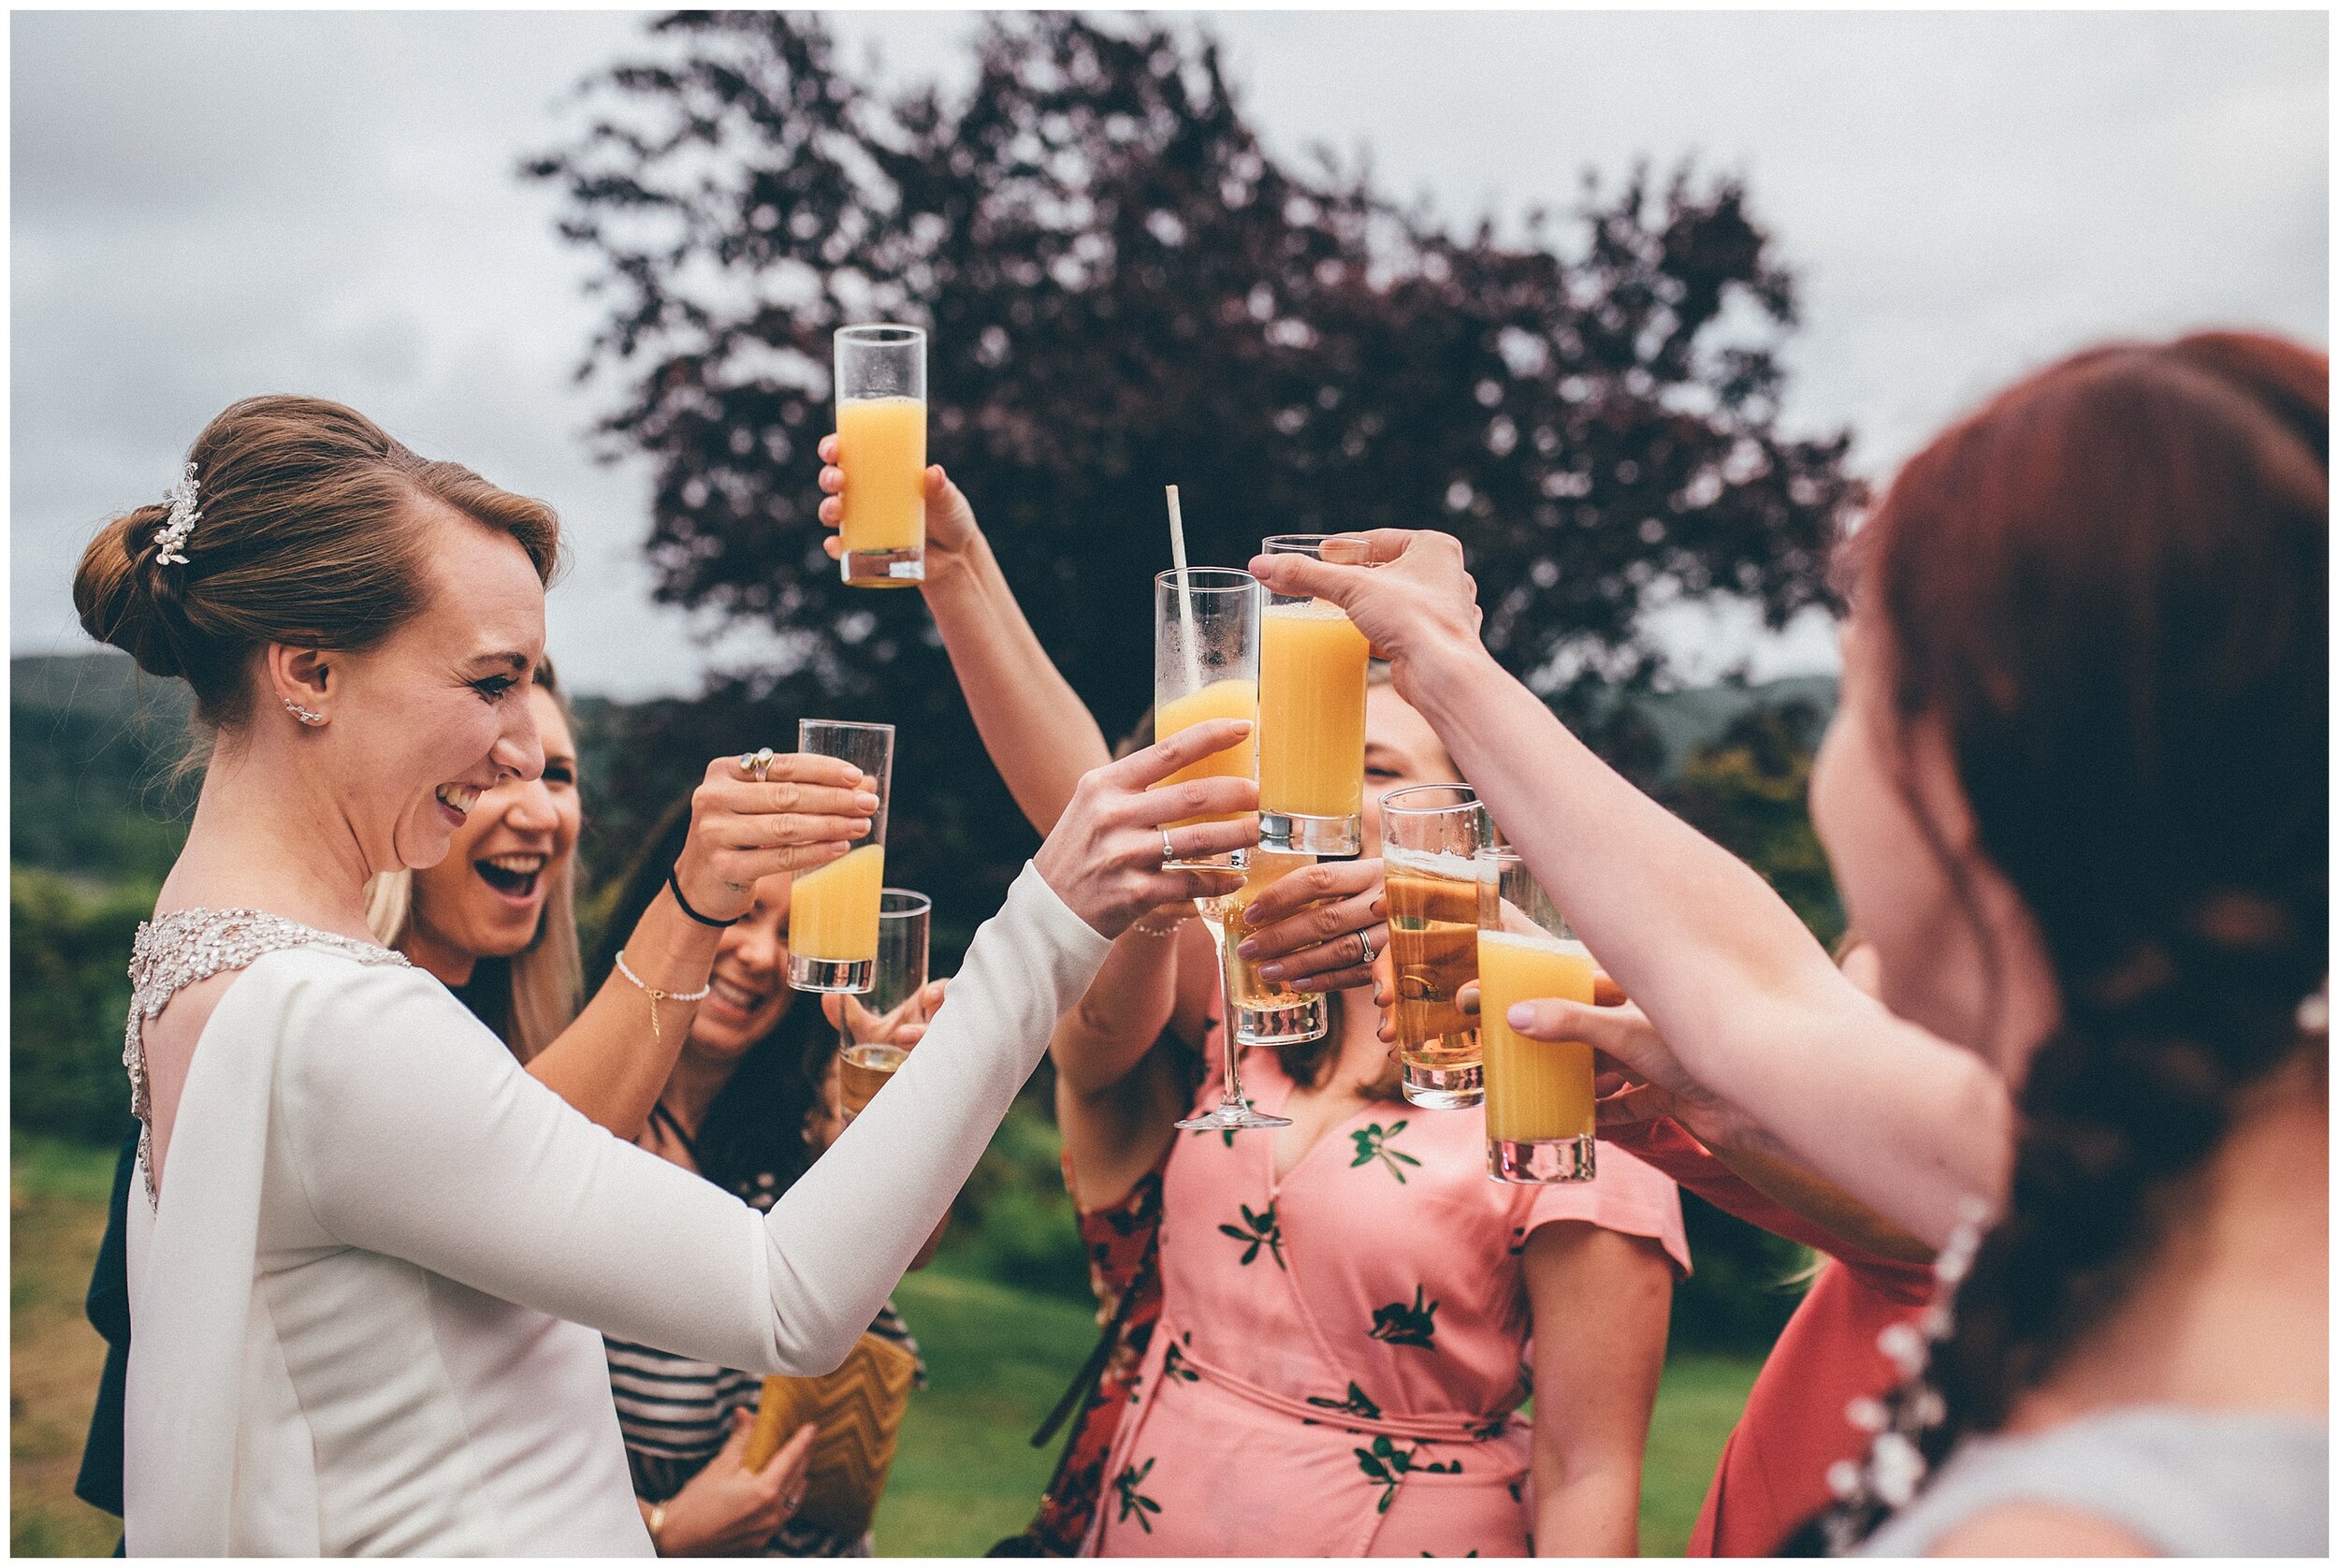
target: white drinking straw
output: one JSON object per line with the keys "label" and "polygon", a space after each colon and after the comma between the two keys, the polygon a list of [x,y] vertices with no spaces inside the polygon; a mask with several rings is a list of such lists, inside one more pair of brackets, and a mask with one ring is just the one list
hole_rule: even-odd
{"label": "white drinking straw", "polygon": [[1200,660],[1191,600],[1192,587],[1187,572],[1187,559],[1177,485],[1167,485],[1166,491],[1174,567],[1178,570],[1179,602],[1186,669],[1189,678],[1189,690],[1199,690],[1201,686]]}

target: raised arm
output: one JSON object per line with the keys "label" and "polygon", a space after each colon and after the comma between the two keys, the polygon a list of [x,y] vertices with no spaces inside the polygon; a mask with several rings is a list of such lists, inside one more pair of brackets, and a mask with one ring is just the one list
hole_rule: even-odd
{"label": "raised arm", "polygon": [[[966,499],[937,464],[925,472],[925,578],[921,586],[984,746],[1024,814],[1043,835],[1052,830],[1082,775],[1110,760],[1110,749],[1093,716],[1050,660],[1009,588]],[[822,500],[819,516],[831,528],[841,526],[844,472],[838,465],[838,437],[832,434],[821,443]],[[833,559],[839,551],[834,534],[824,543]]]}
{"label": "raised arm", "polygon": [[[937,1227],[1045,1045],[1051,1024],[1088,984],[1115,936],[1143,908],[1212,889],[1207,876],[1158,869],[1160,823],[1229,808],[1240,781],[1204,780],[1155,792],[1146,786],[1241,735],[1228,724],[1199,727],[1090,776],[1010,893],[1005,909],[979,932],[946,1002],[888,1094],[878,1098],[765,1216],[693,1175],[597,1129],[528,1076],[443,990],[410,971],[360,969],[316,954],[269,960],[303,966],[280,999],[287,1152],[320,1240],[404,1258],[477,1289],[638,1342],[748,1371],[815,1374],[840,1361]],[[1241,824],[1181,828],[1197,853],[1235,847]]]}
{"label": "raised arm", "polygon": [[1055,1068],[1055,1103],[1076,1203],[1087,1210],[1119,1199],[1155,1163],[1184,1107],[1182,1074],[1161,1039],[1168,1029],[1199,1048],[1205,1024],[1201,1017],[1181,1020],[1180,976],[1215,973],[1215,949],[1199,919],[1168,929],[1164,911],[1155,911],[1121,936],[1086,992],[1056,1022],[1048,1048]]}
{"label": "raised arm", "polygon": [[[679,999],[705,987],[720,930],[686,916],[669,890],[661,892],[640,919],[623,949],[628,966],[646,983],[672,995],[658,1005],[657,1028],[650,1024],[650,997],[615,970],[571,1024],[526,1065],[528,1072],[592,1121],[629,1141],[639,1135],[690,1029],[697,1003]],[[804,872],[840,857],[863,835],[878,803],[850,764],[827,757],[790,753],[775,760],[763,782],[745,777],[734,758],[715,759],[693,794],[690,833],[674,871],[693,908],[714,920],[730,920],[745,910],[758,878],[777,872]]]}
{"label": "raised arm", "polygon": [[1945,1240],[1971,1195],[1992,1199],[2003,1187],[2011,1113],[2002,1082],[1975,1058],[1902,1024],[1848,982],[1788,907],[1753,871],[1635,789],[1565,730],[1533,693],[1504,672],[1479,642],[1476,597],[1457,541],[1445,534],[1383,530],[1356,539],[1356,555],[1375,566],[1329,564],[1293,556],[1255,559],[1250,569],[1279,591],[1320,595],[1342,604],[1390,663],[1397,687],[1434,727],[1461,770],[1605,968],[1649,1014],[1671,1060],[1633,1064],[1669,1087],[1706,1088],[1736,1106],[1790,1157],[1930,1243]]}

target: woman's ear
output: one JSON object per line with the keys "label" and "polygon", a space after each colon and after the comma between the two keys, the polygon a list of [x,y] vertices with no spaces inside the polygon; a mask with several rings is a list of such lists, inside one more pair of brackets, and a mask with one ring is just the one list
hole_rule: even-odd
{"label": "woman's ear", "polygon": [[330,655],[322,650],[272,642],[266,646],[263,657],[268,687],[278,704],[306,726],[319,727],[330,720],[339,683]]}

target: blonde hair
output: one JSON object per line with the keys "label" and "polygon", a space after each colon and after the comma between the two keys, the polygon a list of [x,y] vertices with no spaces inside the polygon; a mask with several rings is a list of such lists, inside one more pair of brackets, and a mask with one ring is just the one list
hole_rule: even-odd
{"label": "blonde hair", "polygon": [[[579,1009],[583,985],[581,957],[574,906],[575,857],[574,853],[559,862],[550,874],[535,936],[522,951],[508,958],[481,958],[479,965],[504,965],[507,980],[506,1018],[484,1020],[502,1037],[521,1063],[530,1061],[573,1023]],[[403,868],[370,877],[363,893],[366,920],[374,938],[388,948],[401,948],[411,930],[414,911],[414,872]],[[552,697],[565,719],[574,719],[548,657],[537,665],[536,683]]]}

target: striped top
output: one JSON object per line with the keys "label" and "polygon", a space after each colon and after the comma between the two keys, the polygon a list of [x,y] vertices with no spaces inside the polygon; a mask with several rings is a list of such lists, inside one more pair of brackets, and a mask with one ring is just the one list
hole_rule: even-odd
{"label": "striped top", "polygon": [[[734,1410],[758,1408],[762,1385],[760,1375],[687,1358],[644,1345],[604,1337],[616,1405],[636,1495],[649,1503],[666,1502],[714,1458],[728,1438]],[[763,1555],[777,1557],[870,1556],[869,1537],[847,1538],[820,1526],[793,1519],[764,1546]],[[918,1355],[918,1346],[890,1299],[870,1326],[871,1331]],[[924,1387],[924,1366],[920,1360],[916,1387]]]}
{"label": "striped top", "polygon": [[[756,1411],[760,1404],[762,1376],[693,1359],[604,1335],[611,1384],[636,1496],[651,1503],[668,1501],[719,1453],[728,1438],[735,1410]],[[819,1525],[793,1519],[766,1544],[763,1555],[776,1557],[871,1556],[870,1537],[848,1538]],[[917,1343],[889,1298],[869,1330],[919,1356]],[[750,1206],[768,1212],[783,1190],[775,1175],[764,1171],[738,1192]],[[653,1111],[687,1147],[687,1138],[661,1104]],[[913,1387],[925,1387],[925,1367],[920,1358]]]}

